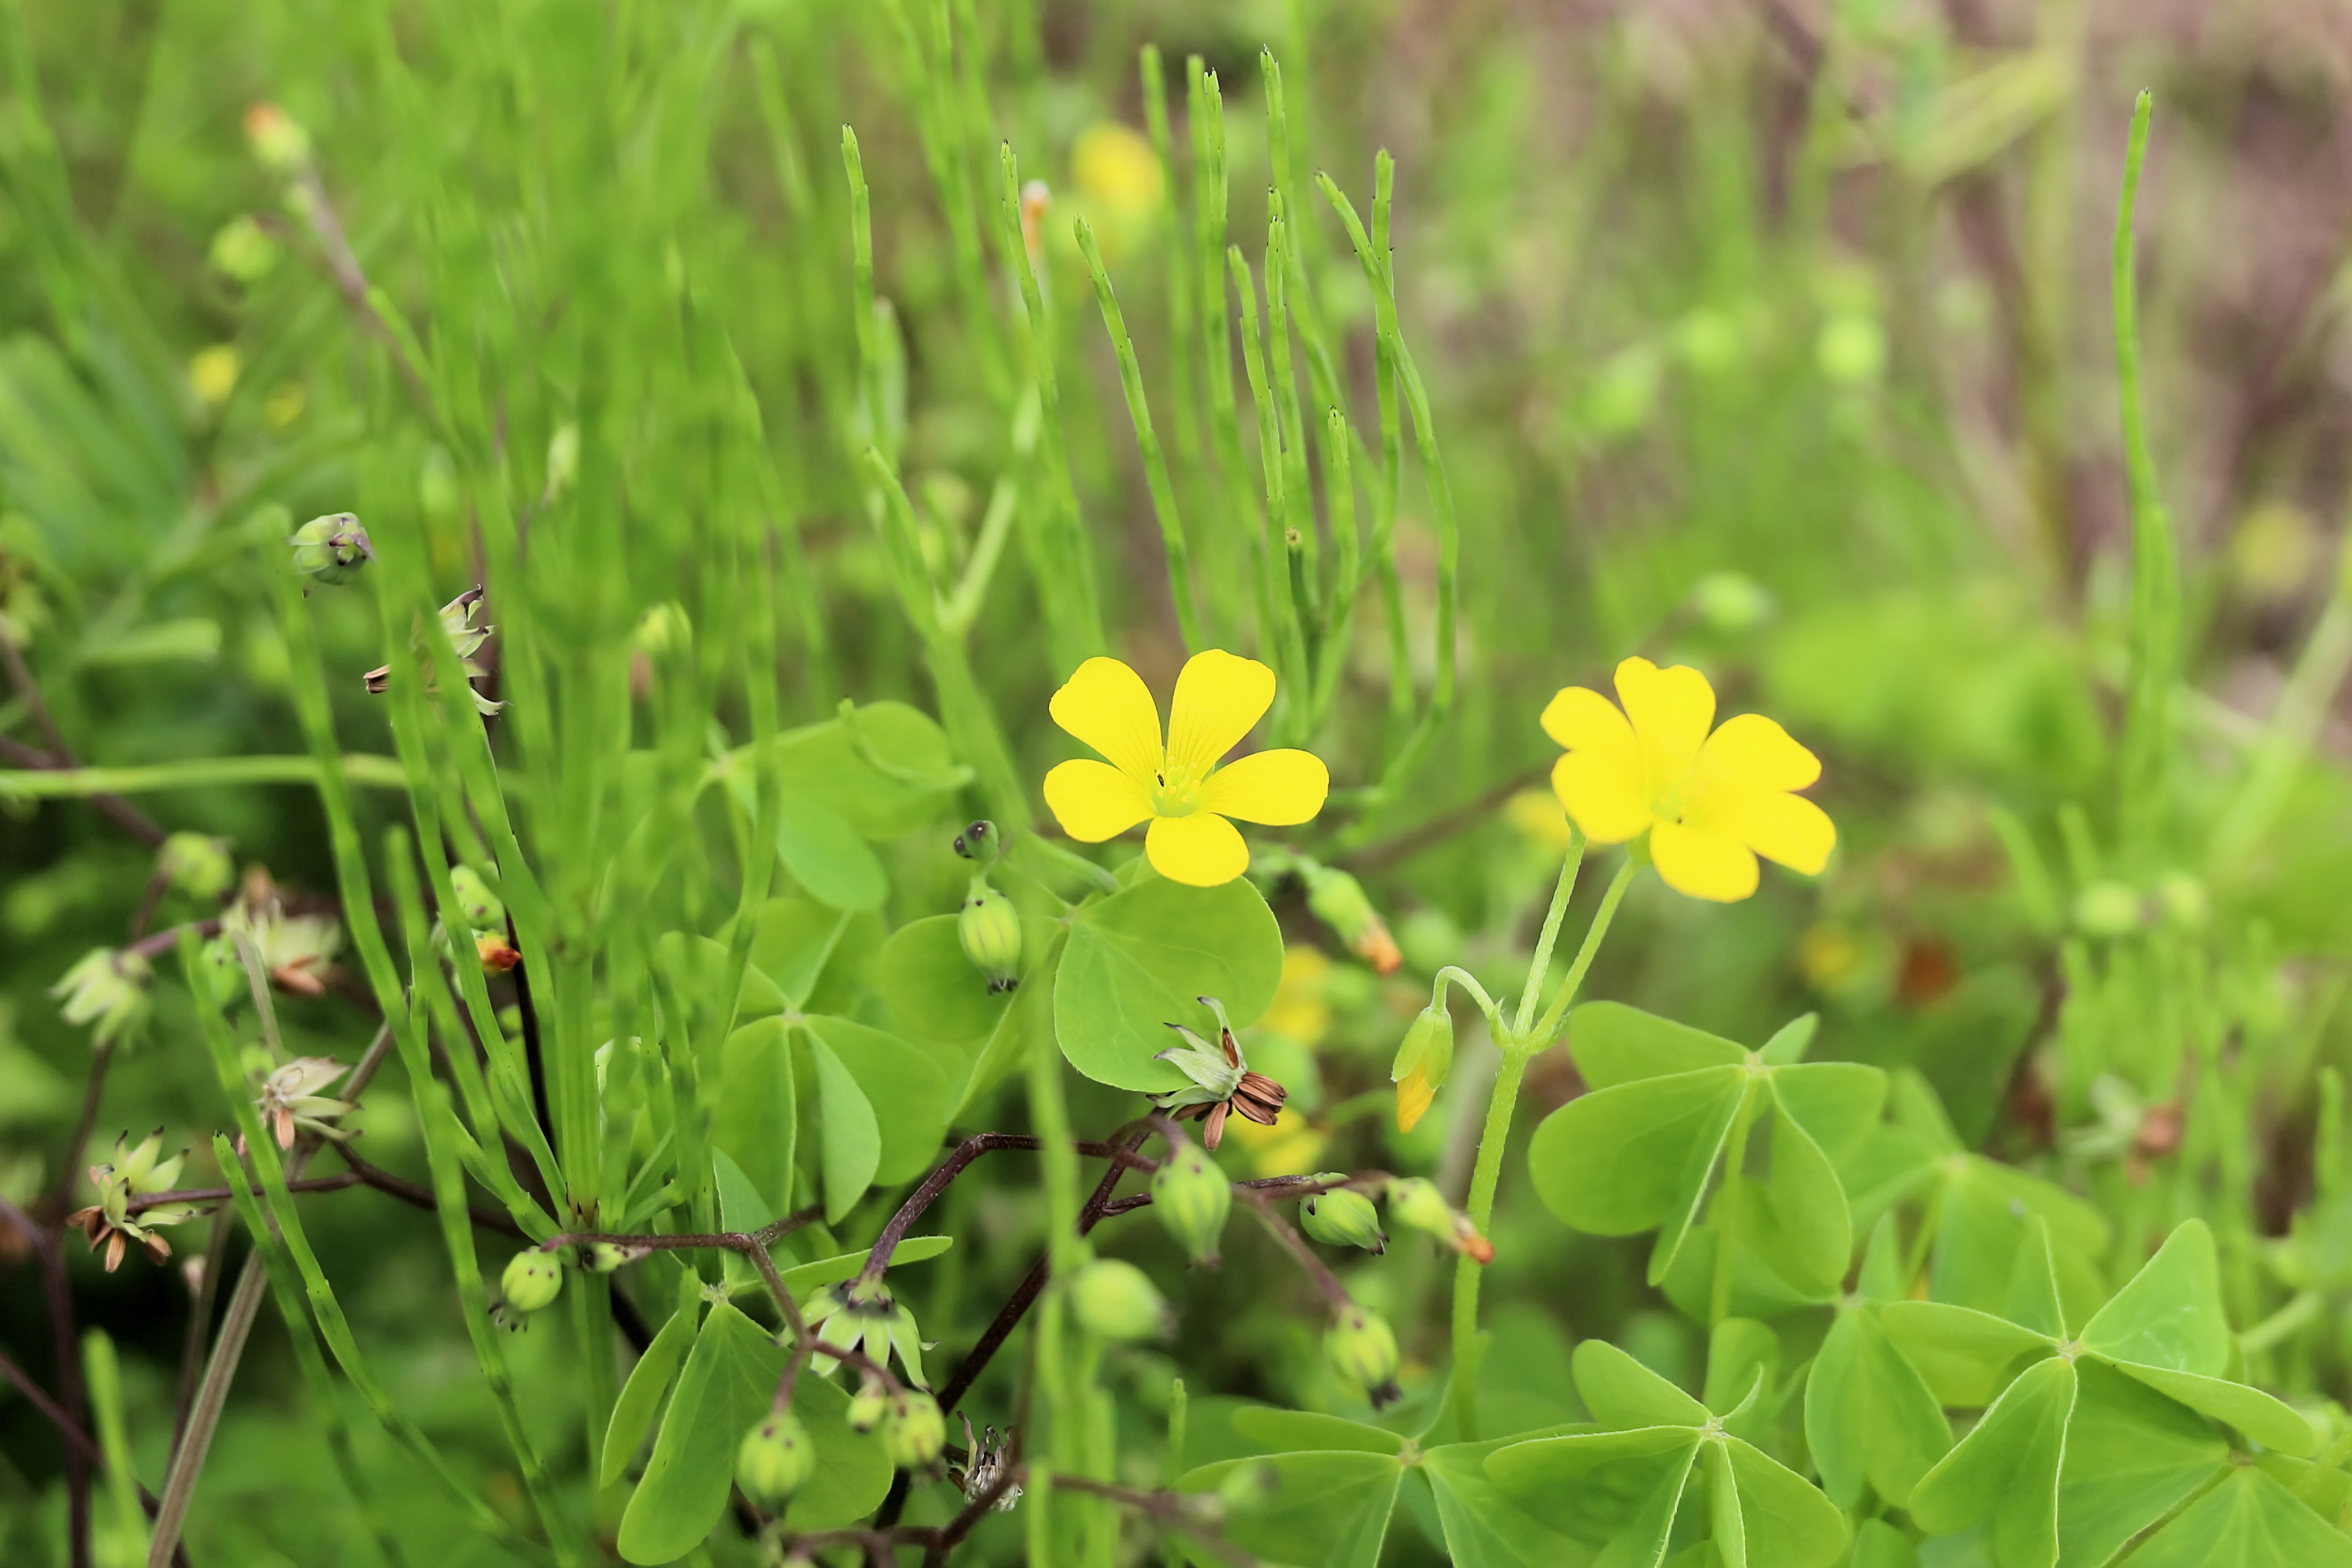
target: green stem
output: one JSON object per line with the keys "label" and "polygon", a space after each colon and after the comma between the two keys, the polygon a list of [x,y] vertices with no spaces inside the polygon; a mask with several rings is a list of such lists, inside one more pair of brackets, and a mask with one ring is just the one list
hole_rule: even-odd
{"label": "green stem", "polygon": [[[0,771],[0,799],[12,795],[28,799],[79,798],[98,795],[129,795],[164,790],[263,784],[317,784],[321,771],[310,755],[289,755],[194,759],[150,765]],[[403,789],[408,781],[396,759],[369,754],[351,754],[341,757],[341,775],[349,784],[375,788]]]}
{"label": "green stem", "polygon": [[2137,321],[2135,222],[2138,187],[2148,139],[2153,97],[2144,89],[2135,103],[2111,256],[2113,303],[2119,406],[2131,522],[2132,588],[2129,647],[2130,653],[2121,798],[2126,843],[2133,847],[2144,844],[2158,817],[2170,744],[2170,713],[2179,616],[2178,566],[2168,515],[2158,492],[2144,424]]}
{"label": "green stem", "polygon": [[1514,1037],[1523,1037],[1534,1016],[1543,981],[1548,975],[1558,934],[1577,879],[1587,842],[1581,834],[1573,834],[1539,937],[1511,1031]]}

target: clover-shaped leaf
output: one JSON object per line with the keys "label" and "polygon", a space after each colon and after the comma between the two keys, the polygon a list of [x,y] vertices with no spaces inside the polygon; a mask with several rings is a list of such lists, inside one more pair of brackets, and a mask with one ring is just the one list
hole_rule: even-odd
{"label": "clover-shaped leaf", "polygon": [[1866,1250],[1857,1292],[1839,1302],[1836,1317],[1813,1363],[1805,1392],[1805,1427],[1808,1444],[1826,1493],[1843,1508],[1856,1507],[1866,1485],[1889,1502],[1903,1504],[1918,1480],[1952,1446],[1952,1431],[1941,1407],[1921,1374],[1889,1341],[1879,1321],[1880,1307],[1902,1295],[1898,1238],[1891,1215],[1881,1220]]}
{"label": "clover-shaped leaf", "polygon": [[1244,879],[1201,889],[1148,874],[1133,885],[1076,911],[1054,985],[1055,1023],[1061,1047],[1073,1067],[1096,1081],[1136,1091],[1163,1093],[1184,1086],[1184,1075],[1155,1057],[1174,1041],[1166,1026],[1175,1022],[1206,1023],[1199,997],[1217,996],[1236,1028],[1255,1021],[1272,1001],[1281,975],[1282,944],[1279,929],[1262,895]]}

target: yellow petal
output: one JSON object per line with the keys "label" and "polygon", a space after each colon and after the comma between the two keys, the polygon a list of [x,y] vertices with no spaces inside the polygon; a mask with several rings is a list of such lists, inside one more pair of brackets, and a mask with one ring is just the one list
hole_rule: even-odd
{"label": "yellow petal", "polygon": [[1435,1089],[1421,1068],[1417,1067],[1396,1085],[1397,1102],[1396,1120],[1400,1132],[1410,1133],[1429,1109],[1433,1100]]}
{"label": "yellow petal", "polygon": [[1653,828],[1649,846],[1657,869],[1665,884],[1686,896],[1719,902],[1738,901],[1753,894],[1759,883],[1758,861],[1748,847],[1728,834],[1696,828],[1685,824],[1660,821]]}
{"label": "yellow petal", "polygon": [[1610,750],[1632,756],[1635,737],[1624,713],[1603,695],[1585,687],[1562,688],[1544,709],[1538,722],[1550,738],[1566,750]]}
{"label": "yellow petal", "polygon": [[1064,762],[1049,771],[1044,782],[1044,794],[1050,810],[1070,838],[1089,843],[1103,841],[1129,829],[1151,816],[1150,801],[1143,787],[1131,776],[1108,764],[1088,758]]}
{"label": "yellow petal", "polygon": [[1654,791],[1679,782],[1688,773],[1713,721],[1716,698],[1706,678],[1691,667],[1676,666],[1663,669],[1637,656],[1622,661],[1615,671],[1615,686],[1640,746],[1647,783]]}
{"label": "yellow petal", "polygon": [[1048,711],[1060,727],[1098,752],[1120,772],[1147,785],[1160,768],[1162,754],[1158,709],[1147,687],[1132,668],[1115,659],[1097,656],[1086,660],[1051,700]]}
{"label": "yellow petal", "polygon": [[1171,706],[1167,752],[1172,769],[1201,778],[1256,724],[1271,705],[1276,687],[1274,671],[1260,662],[1212,648],[1192,656],[1179,676]]}
{"label": "yellow petal", "polygon": [[1311,820],[1319,811],[1328,792],[1328,769],[1320,759],[1302,750],[1279,749],[1246,755],[1210,774],[1200,798],[1204,811],[1266,826],[1292,826]]}
{"label": "yellow petal", "polygon": [[1204,811],[1186,817],[1154,817],[1147,833],[1146,848],[1150,864],[1163,878],[1197,887],[1216,887],[1240,877],[1248,866],[1249,854],[1237,830],[1223,818]]}
{"label": "yellow petal", "polygon": [[1728,836],[1762,857],[1808,875],[1819,874],[1835,843],[1835,828],[1830,818],[1816,804],[1801,796],[1776,791],[1765,791],[1736,797],[1688,814],[1688,824],[1698,830]]}
{"label": "yellow petal", "polygon": [[1585,751],[1563,754],[1551,770],[1553,789],[1569,816],[1591,842],[1612,844],[1635,837],[1654,821],[1638,772],[1629,759],[1612,757],[1601,752]]}
{"label": "yellow petal", "polygon": [[1779,723],[1761,715],[1745,714],[1726,721],[1702,745],[1685,800],[1693,803],[1719,794],[1724,798],[1758,792],[1800,790],[1819,779],[1822,766],[1814,754],[1790,738]]}

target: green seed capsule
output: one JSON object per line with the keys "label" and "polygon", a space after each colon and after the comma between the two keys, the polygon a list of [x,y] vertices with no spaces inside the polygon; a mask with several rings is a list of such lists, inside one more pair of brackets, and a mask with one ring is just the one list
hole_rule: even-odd
{"label": "green seed capsule", "polygon": [[[1380,1226],[1377,1209],[1371,1201],[1361,1194],[1348,1189],[1336,1189],[1303,1199],[1299,1209],[1302,1227],[1308,1237],[1326,1245],[1360,1247],[1377,1255],[1384,1254],[1387,1238]],[[1329,1173],[1318,1179],[1338,1179],[1338,1173]]]}
{"label": "green seed capsule", "polygon": [[503,905],[482,877],[469,867],[459,864],[451,868],[450,876],[455,900],[468,927],[477,930],[503,927],[507,919]]}
{"label": "green seed capsule", "polygon": [[740,1441],[736,1457],[736,1479],[740,1489],[755,1505],[772,1511],[785,1502],[809,1478],[816,1466],[814,1447],[802,1422],[790,1411],[772,1412],[751,1427]]}
{"label": "green seed capsule", "polygon": [[904,1390],[890,1398],[882,1428],[882,1443],[885,1455],[898,1468],[919,1469],[934,1463],[942,1450],[945,1435],[944,1416],[932,1395],[919,1390]]}
{"label": "green seed capsule", "polygon": [[373,556],[368,534],[352,513],[345,512],[317,517],[305,523],[289,538],[297,571],[331,586],[349,583]]}
{"label": "green seed capsule", "polygon": [[990,993],[1008,992],[1017,985],[1022,946],[1020,920],[1009,899],[990,886],[984,877],[975,877],[959,916],[958,935],[966,958],[986,977]]}
{"label": "green seed capsule", "polygon": [[887,1389],[879,1381],[869,1376],[851,1401],[846,1415],[847,1424],[853,1431],[862,1435],[871,1431],[881,1423],[887,1413],[888,1397]]}
{"label": "green seed capsule", "polygon": [[1071,1279],[1071,1302],[1077,1321],[1087,1331],[1106,1340],[1129,1342],[1161,1336],[1168,1331],[1171,1313],[1165,1300],[1139,1268],[1120,1260],[1102,1259],[1087,1265]]}
{"label": "green seed capsule", "polygon": [[531,1314],[545,1309],[558,1298],[562,1285],[562,1268],[551,1255],[533,1249],[518,1254],[508,1264],[502,1276],[501,1289],[506,1307],[518,1314]]}
{"label": "green seed capsule", "polygon": [[1231,1188],[1224,1175],[1198,1146],[1187,1142],[1168,1156],[1155,1172],[1151,1184],[1153,1211],[1169,1235],[1185,1247],[1192,1261],[1215,1266],[1219,1259],[1219,1241],[1231,1208]]}
{"label": "green seed capsule", "polygon": [[1396,1341],[1385,1320],[1351,1300],[1338,1310],[1325,1338],[1326,1353],[1333,1367],[1345,1378],[1363,1388],[1376,1408],[1400,1396],[1393,1380],[1399,1363]]}

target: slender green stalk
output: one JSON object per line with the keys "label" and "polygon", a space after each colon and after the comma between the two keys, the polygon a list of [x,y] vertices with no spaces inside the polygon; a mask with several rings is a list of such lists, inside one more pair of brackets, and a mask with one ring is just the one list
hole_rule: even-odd
{"label": "slender green stalk", "polygon": [[87,1397],[104,1465],[107,1495],[113,1515],[110,1527],[123,1558],[147,1555],[150,1546],[148,1522],[141,1505],[138,1483],[125,1421],[119,1363],[113,1341],[100,1330],[91,1329],[84,1333],[81,1352],[86,1379]]}
{"label": "slender green stalk", "polygon": [[[80,798],[97,795],[130,795],[167,790],[211,788],[263,784],[318,784],[323,776],[320,761],[311,756],[251,756],[233,758],[195,759],[146,765],[29,770],[0,769],[0,796],[30,799]],[[396,759],[358,753],[337,757],[333,763],[335,777],[348,784],[399,790],[407,781]]]}
{"label": "slender green stalk", "polygon": [[1288,581],[1289,551],[1285,539],[1289,509],[1278,417],[1259,338],[1255,279],[1238,246],[1228,248],[1227,260],[1239,298],[1244,363],[1255,410],[1265,497],[1264,533],[1261,544],[1261,601],[1268,611],[1263,632],[1269,660],[1283,675],[1283,688],[1297,692],[1311,688],[1305,651],[1305,632]]}
{"label": "slender green stalk", "polygon": [[2136,211],[2152,113],[2152,94],[2143,89],[2135,102],[2112,249],[2111,267],[2118,394],[2132,529],[2132,582],[2129,674],[2120,792],[2125,842],[2142,849],[2163,811],[2163,795],[2172,745],[2171,727],[2180,612],[2177,554],[2168,514],[2159,492],[2144,423],[2136,293]]}
{"label": "slender green stalk", "polygon": [[1573,832],[1539,935],[1511,1029],[1514,1037],[1524,1036],[1533,1019],[1544,980],[1548,980],[1554,948],[1588,844],[1583,834]]}

